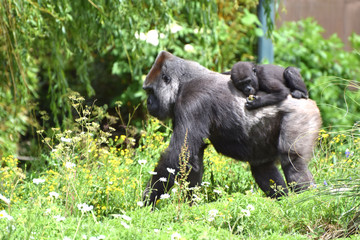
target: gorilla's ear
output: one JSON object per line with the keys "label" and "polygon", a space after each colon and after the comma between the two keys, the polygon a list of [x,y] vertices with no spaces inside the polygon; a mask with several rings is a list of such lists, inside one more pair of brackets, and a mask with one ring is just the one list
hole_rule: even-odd
{"label": "gorilla's ear", "polygon": [[162,67],[165,61],[166,61],[174,57],[172,54],[166,51],[161,51],[158,55],[153,66],[146,77],[144,85],[148,85],[155,81],[158,77],[161,72]]}

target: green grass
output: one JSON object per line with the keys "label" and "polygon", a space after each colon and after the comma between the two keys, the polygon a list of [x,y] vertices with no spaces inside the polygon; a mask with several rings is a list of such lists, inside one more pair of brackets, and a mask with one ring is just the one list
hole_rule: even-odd
{"label": "green grass", "polygon": [[[170,192],[170,198],[158,202],[154,211],[147,207],[140,207],[142,192],[160,155],[167,147],[171,130],[165,127],[158,121],[151,118],[146,125],[137,148],[132,148],[132,141],[127,135],[112,139],[93,122],[85,108],[76,129],[63,131],[55,128],[46,135],[42,130],[38,132],[51,151],[43,154],[41,160],[35,163],[26,171],[19,167],[18,160],[12,156],[2,157],[0,164],[0,212],[0,239],[103,239],[183,239],[327,239],[349,236],[360,239],[359,232],[354,231],[359,225],[360,190],[359,147],[360,140],[357,128],[342,132],[331,132],[323,130],[319,136],[319,144],[315,151],[310,167],[318,185],[300,194],[293,193],[279,201],[265,197],[255,184],[250,172],[248,164],[235,161],[216,153],[213,147],[209,146],[205,153],[204,161],[205,171],[203,180],[205,184],[195,190],[196,199],[191,207],[188,203],[179,202],[179,189]],[[79,209],[78,204],[86,204],[93,207],[86,212]]]}

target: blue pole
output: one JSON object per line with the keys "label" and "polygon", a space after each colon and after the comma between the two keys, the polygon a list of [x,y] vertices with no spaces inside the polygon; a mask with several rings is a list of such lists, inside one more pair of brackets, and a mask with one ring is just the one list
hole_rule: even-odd
{"label": "blue pole", "polygon": [[[258,39],[258,57],[257,62],[260,63],[266,60],[270,63],[274,63],[274,56],[272,40],[268,38],[265,36],[267,31],[268,27],[267,27],[265,10],[263,5],[265,0],[261,0],[259,1],[258,12],[258,18],[262,25],[262,29],[264,33],[264,35]],[[271,19],[274,25],[274,4],[273,0],[271,0],[270,6],[271,10],[270,15],[271,15]]]}

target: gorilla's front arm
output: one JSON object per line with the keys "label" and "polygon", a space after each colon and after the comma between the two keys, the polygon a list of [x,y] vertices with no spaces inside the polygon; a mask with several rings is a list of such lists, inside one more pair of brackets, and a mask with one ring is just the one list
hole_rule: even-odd
{"label": "gorilla's front arm", "polygon": [[[190,182],[189,187],[193,187],[201,183],[203,172],[203,155],[206,145],[203,140],[209,136],[210,122],[209,116],[203,113],[209,110],[207,105],[205,99],[200,100],[201,96],[204,98],[210,95],[203,94],[195,95],[198,99],[192,99],[194,96],[191,92],[193,88],[192,83],[185,83],[181,88],[179,92],[180,97],[174,107],[173,124],[174,128],[169,147],[167,149],[162,155],[154,171],[158,174],[153,176],[147,186],[144,196],[144,201],[154,203],[159,199],[161,195],[172,187],[174,183],[174,178],[179,171],[179,160],[181,152],[186,139],[188,159],[188,169],[190,173],[187,180]],[[170,174],[167,169],[170,168],[175,169],[175,174]],[[165,183],[159,180],[161,178],[165,178],[169,180]]]}

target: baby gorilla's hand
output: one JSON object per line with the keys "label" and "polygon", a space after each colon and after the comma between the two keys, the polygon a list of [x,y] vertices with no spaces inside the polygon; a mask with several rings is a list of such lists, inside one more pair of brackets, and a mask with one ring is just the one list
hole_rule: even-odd
{"label": "baby gorilla's hand", "polygon": [[261,98],[257,96],[253,95],[249,95],[246,99],[247,103],[246,101],[245,106],[248,110],[252,110],[255,109],[259,107],[259,104],[261,100]]}

